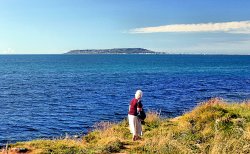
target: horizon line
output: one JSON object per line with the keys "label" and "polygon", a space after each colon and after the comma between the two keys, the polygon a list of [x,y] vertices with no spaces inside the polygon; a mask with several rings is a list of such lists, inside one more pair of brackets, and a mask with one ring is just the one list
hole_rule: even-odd
{"label": "horizon line", "polygon": [[73,54],[57,53],[18,53],[4,54],[0,53],[0,56],[23,55],[201,55],[206,56],[206,55],[210,56],[208,55],[220,56],[218,55],[224,56],[222,55],[229,56],[250,56],[250,54],[235,54],[227,53],[229,54],[223,53],[176,53],[160,52],[156,52],[154,53],[127,53],[129,54],[125,53],[126,54],[122,53],[96,53],[90,54],[92,53],[86,54]]}

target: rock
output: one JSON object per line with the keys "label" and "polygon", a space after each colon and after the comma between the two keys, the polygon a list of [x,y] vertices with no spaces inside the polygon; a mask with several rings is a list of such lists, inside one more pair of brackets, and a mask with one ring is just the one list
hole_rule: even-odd
{"label": "rock", "polygon": [[80,136],[78,135],[74,135],[74,138],[80,138]]}

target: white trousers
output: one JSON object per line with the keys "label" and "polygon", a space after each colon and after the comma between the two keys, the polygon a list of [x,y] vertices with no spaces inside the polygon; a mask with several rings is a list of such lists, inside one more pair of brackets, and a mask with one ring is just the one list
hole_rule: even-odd
{"label": "white trousers", "polygon": [[134,135],[142,135],[142,131],[141,120],[136,117],[138,116],[130,115],[128,113],[128,117],[130,132]]}

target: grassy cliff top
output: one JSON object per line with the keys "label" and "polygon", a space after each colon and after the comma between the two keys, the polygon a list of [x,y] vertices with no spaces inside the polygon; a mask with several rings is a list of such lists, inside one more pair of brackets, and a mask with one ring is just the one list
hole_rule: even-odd
{"label": "grassy cliff top", "polygon": [[43,140],[36,140],[25,142],[20,142],[9,146],[9,152],[12,151],[14,153],[21,150],[26,151],[26,153],[79,153],[160,153],[164,154],[171,153],[224,153],[250,153],[250,102],[234,103],[229,104],[219,99],[212,99],[203,103],[202,103],[192,110],[179,117],[171,119],[163,119],[157,113],[149,112],[143,126],[143,130],[144,134],[141,140],[136,141],[132,141],[132,136],[129,131],[127,119],[115,124],[107,122],[101,122],[96,125],[96,129],[80,139],[69,139]]}

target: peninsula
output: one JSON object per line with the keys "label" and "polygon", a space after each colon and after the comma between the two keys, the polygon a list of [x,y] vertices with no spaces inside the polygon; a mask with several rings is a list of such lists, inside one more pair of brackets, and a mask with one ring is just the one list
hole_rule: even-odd
{"label": "peninsula", "polygon": [[113,49],[94,49],[78,50],[72,50],[68,52],[64,53],[67,54],[157,54],[157,52],[156,52],[142,48],[115,48]]}

